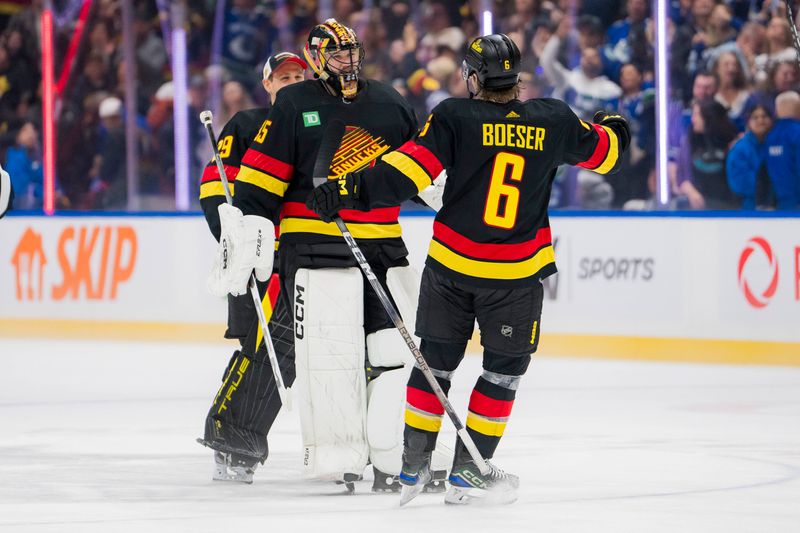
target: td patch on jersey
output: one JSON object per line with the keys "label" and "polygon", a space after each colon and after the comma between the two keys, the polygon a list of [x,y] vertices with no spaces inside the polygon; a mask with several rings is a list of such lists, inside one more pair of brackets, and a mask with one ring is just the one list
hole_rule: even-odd
{"label": "td patch on jersey", "polygon": [[302,115],[305,128],[306,127],[318,126],[321,125],[319,114],[317,111],[312,111],[310,112],[304,112]]}

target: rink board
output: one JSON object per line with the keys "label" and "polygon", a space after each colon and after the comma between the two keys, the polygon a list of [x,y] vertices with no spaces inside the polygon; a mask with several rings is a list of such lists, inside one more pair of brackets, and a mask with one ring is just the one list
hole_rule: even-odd
{"label": "rink board", "polygon": [[[800,218],[781,218],[581,216],[551,219],[559,273],[545,281],[542,353],[714,362],[800,364]],[[224,327],[226,303],[205,293],[205,281],[216,247],[201,216],[59,217],[10,217],[0,222],[0,336],[33,336],[205,341],[219,339]],[[421,270],[430,238],[432,217],[412,216],[401,219],[412,265]]]}

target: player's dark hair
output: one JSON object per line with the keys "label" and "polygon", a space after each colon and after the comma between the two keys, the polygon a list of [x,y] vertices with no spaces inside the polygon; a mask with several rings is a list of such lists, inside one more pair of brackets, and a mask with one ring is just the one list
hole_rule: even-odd
{"label": "player's dark hair", "polygon": [[476,95],[476,98],[497,103],[506,103],[515,99],[518,99],[520,92],[520,83],[518,83],[513,86],[503,89],[497,89],[481,88]]}

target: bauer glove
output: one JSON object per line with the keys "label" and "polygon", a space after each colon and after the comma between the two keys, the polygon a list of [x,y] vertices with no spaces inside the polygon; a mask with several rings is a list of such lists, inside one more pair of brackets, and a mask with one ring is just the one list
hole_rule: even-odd
{"label": "bauer glove", "polygon": [[613,130],[619,139],[619,143],[620,153],[625,152],[629,146],[631,138],[630,129],[627,120],[622,116],[618,114],[609,114],[604,111],[597,111],[593,118],[593,122],[598,125],[605,126]]}
{"label": "bauer glove", "polygon": [[267,218],[255,215],[244,216],[239,209],[228,204],[221,204],[218,208],[221,230],[217,258],[207,283],[209,291],[213,294],[220,297],[230,294],[235,296],[245,294],[251,273],[255,272],[256,278],[260,281],[265,281],[271,276],[274,259],[274,248],[275,236],[273,223]]}
{"label": "bauer glove", "polygon": [[306,201],[306,206],[317,213],[324,222],[331,222],[341,209],[369,210],[362,198],[361,176],[359,174],[347,173],[335,179],[329,180],[315,188],[309,195]]}

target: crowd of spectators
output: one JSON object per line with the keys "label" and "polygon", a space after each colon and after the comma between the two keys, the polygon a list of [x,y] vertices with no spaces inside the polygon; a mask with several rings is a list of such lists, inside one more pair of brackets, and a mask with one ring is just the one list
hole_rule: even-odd
{"label": "crowd of spectators", "polygon": [[[553,184],[552,208],[654,209],[656,142],[654,74],[654,27],[649,0],[335,0],[327,1],[227,0],[221,10],[214,0],[185,2],[189,73],[190,169],[196,178],[210,155],[196,112],[212,106],[217,130],[238,110],[267,103],[259,82],[264,59],[278,50],[300,51],[310,28],[327,14],[353,27],[362,39],[367,53],[362,75],[391,83],[412,105],[421,121],[443,98],[467,96],[459,65],[467,44],[480,33],[481,10],[491,7],[496,31],[507,33],[519,45],[523,58],[521,99],[550,96],[566,100],[581,119],[590,120],[598,109],[623,113],[630,121],[633,139],[620,173],[608,177],[573,168],[560,169]],[[693,209],[798,209],[800,200],[800,75],[784,0],[670,0],[669,15],[670,73],[669,140],[671,207]],[[135,117],[125,117],[121,0],[96,0],[92,5],[74,60],[67,52],[74,32],[80,0],[56,0],[56,79],[67,73],[57,95],[57,202],[64,209],[123,209],[127,204],[125,123],[135,121],[139,191],[145,208],[171,208],[174,196],[173,91],[172,85],[169,5],[179,0],[133,0],[137,93]],[[0,18],[0,159],[12,174],[20,208],[40,206],[42,193],[40,31],[38,23],[42,0],[16,0],[17,12]]]}

